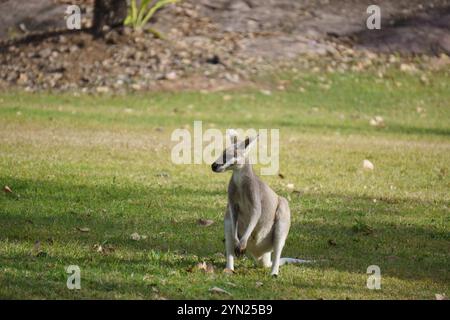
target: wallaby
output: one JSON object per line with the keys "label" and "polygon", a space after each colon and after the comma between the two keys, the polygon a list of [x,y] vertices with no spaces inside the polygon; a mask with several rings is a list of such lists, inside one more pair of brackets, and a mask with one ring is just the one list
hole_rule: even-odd
{"label": "wallaby", "polygon": [[277,276],[279,272],[279,266],[288,263],[302,263],[311,261],[289,258],[281,258],[281,253],[290,228],[290,212],[288,201],[283,197],[278,195],[265,183],[254,174],[249,158],[249,152],[258,137],[247,138],[243,141],[238,141],[236,131],[228,131],[232,144],[224,150],[222,155],[211,165],[213,172],[223,172],[229,170],[233,171],[228,188],[228,202],[224,220],[226,252],[226,268],[234,270],[234,257],[242,255],[247,250],[259,264],[265,267],[271,267],[271,276]]}

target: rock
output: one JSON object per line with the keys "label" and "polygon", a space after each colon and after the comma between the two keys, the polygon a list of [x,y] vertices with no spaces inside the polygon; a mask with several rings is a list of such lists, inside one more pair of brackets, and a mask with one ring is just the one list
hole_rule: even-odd
{"label": "rock", "polygon": [[80,48],[79,49],[78,45],[73,45],[69,47],[69,52],[72,53],[77,52]]}
{"label": "rock", "polygon": [[417,70],[417,69],[414,65],[410,64],[402,63],[400,66],[400,70],[404,72],[411,73],[416,72]]}
{"label": "rock", "polygon": [[21,73],[17,81],[17,82],[19,85],[23,85],[27,83],[29,79],[26,73]]}
{"label": "rock", "polygon": [[19,72],[15,71],[13,71],[8,74],[7,73],[7,78],[5,79],[9,82],[13,82],[16,81],[19,77]]}
{"label": "rock", "polygon": [[100,86],[96,87],[96,92],[101,93],[108,93],[110,90],[110,88],[106,86]]}
{"label": "rock", "polygon": [[177,75],[175,71],[172,71],[165,74],[165,79],[169,80],[173,80],[177,79]]}
{"label": "rock", "polygon": [[45,59],[46,58],[50,57],[51,53],[52,55],[52,50],[50,48],[46,48],[44,49],[39,51],[39,56]]}

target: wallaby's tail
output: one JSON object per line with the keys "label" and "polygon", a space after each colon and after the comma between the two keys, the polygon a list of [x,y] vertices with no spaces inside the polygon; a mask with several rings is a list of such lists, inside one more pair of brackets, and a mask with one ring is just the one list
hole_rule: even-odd
{"label": "wallaby's tail", "polygon": [[295,264],[308,263],[312,263],[316,261],[314,260],[302,260],[304,259],[289,258],[285,257],[280,259],[280,265],[289,264]]}

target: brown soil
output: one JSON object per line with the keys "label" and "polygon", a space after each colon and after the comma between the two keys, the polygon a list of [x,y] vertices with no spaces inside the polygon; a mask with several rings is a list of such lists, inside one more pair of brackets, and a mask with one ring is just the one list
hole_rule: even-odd
{"label": "brown soil", "polygon": [[[88,32],[67,32],[64,28],[64,12],[67,0],[31,0],[24,2],[0,0],[0,20],[3,26],[0,32],[0,87],[19,86],[31,91],[45,89],[69,90],[78,89],[97,92],[156,89],[211,89],[239,86],[264,67],[296,59],[300,56],[331,57],[336,60],[356,50],[369,50],[373,52],[438,55],[442,53],[450,54],[450,0],[402,0],[394,1],[344,0],[340,1],[326,0],[186,0],[176,6],[171,6],[159,12],[151,23],[152,27],[164,35],[164,40],[156,38],[152,33],[137,34],[128,29],[119,29],[108,32],[104,40],[94,40]],[[367,16],[366,9],[369,4],[378,4],[382,11],[382,30],[367,30],[365,23]],[[89,27],[92,11],[92,1],[78,1],[82,8],[84,27]],[[11,40],[11,36],[21,40]]]}

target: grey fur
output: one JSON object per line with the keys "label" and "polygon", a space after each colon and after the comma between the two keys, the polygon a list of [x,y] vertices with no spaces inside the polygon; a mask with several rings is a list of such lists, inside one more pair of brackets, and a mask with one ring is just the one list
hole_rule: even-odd
{"label": "grey fur", "polygon": [[[277,276],[279,272],[279,266],[286,263],[299,263],[308,261],[290,258],[280,258],[290,227],[290,211],[288,201],[283,197],[278,195],[254,173],[248,158],[248,152],[257,138],[248,138],[244,141],[237,143],[237,137],[232,136],[233,145],[223,151],[223,155],[212,164],[212,170],[216,172],[233,171],[228,188],[228,202],[224,220],[225,233],[227,268],[234,271],[234,257],[249,252],[258,263],[265,267],[271,267],[271,275]],[[273,252],[273,262],[270,256]]]}

